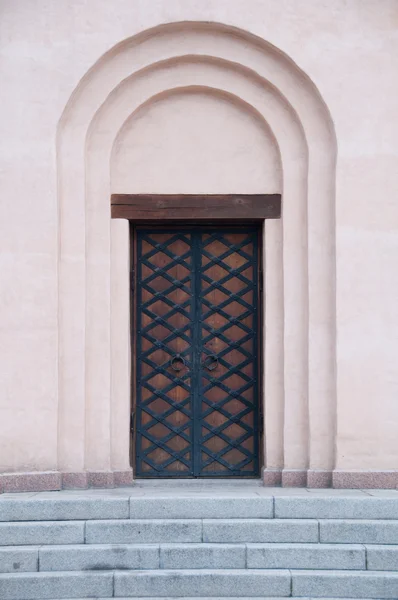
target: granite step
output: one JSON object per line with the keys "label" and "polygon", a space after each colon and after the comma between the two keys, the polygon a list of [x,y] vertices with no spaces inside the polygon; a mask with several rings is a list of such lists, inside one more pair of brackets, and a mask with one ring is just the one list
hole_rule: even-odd
{"label": "granite step", "polygon": [[289,571],[264,571],[230,570],[214,571],[210,570],[170,571],[159,571],[61,572],[26,574],[0,574],[0,599],[5,600],[55,600],[66,598],[148,597],[161,598],[169,596],[177,598],[216,596],[228,596],[233,592],[235,597],[289,597],[291,587],[291,579]]}
{"label": "granite step", "polygon": [[154,487],[152,495],[140,495],[140,490],[131,489],[123,493],[120,489],[114,494],[99,490],[94,494],[92,490],[73,493],[61,492],[41,493],[20,497],[16,494],[10,495],[0,495],[0,521],[55,521],[115,519],[217,519],[250,518],[273,519],[311,519],[396,520],[398,516],[398,494],[394,496],[344,495],[344,491],[337,495],[306,493],[288,494],[286,490],[274,495],[263,488],[253,488],[258,491],[245,494],[226,490],[194,494],[178,490],[173,493],[158,490]]}
{"label": "granite step", "polygon": [[66,598],[149,598],[184,598],[231,597],[232,592],[236,598],[300,597],[317,598],[398,599],[398,573],[394,572],[355,571],[267,570],[156,570],[149,571],[68,572],[5,574],[0,575],[0,599],[5,600],[56,600]]}
{"label": "granite step", "polygon": [[396,520],[398,517],[398,496],[392,497],[354,496],[349,495],[345,496],[343,493],[333,496],[309,494],[306,496],[301,495],[297,497],[293,496],[276,496],[274,499],[274,517],[279,519],[284,518],[322,519],[379,520]]}
{"label": "granite step", "polygon": [[159,570],[157,571],[128,571],[115,573],[114,588],[115,597],[125,596],[129,597],[152,596],[156,597],[173,596],[180,598],[207,596],[224,596],[233,594],[238,597],[263,597],[276,596],[289,597],[291,590],[291,577],[289,570]]}
{"label": "granite step", "polygon": [[56,492],[23,496],[11,495],[0,496],[0,600],[36,600],[134,598],[139,599],[204,598],[259,598],[336,598],[377,599],[398,598],[398,496],[390,492],[372,496],[354,493],[284,490],[271,492],[255,486],[249,493],[225,488],[214,492],[198,487],[198,493],[154,488],[153,492],[137,489],[71,493]]}
{"label": "granite step", "polygon": [[48,521],[4,522],[0,523],[0,542],[3,546],[34,545],[94,544],[179,543],[308,543],[398,545],[398,520],[352,520],[276,519],[124,519],[76,521]]}
{"label": "granite step", "polygon": [[287,520],[281,519],[262,520],[260,519],[228,519],[206,520],[203,520],[203,541],[213,543],[263,543],[267,542],[278,543],[315,543],[319,541],[319,526],[317,520],[303,519],[291,519]]}
{"label": "granite step", "polygon": [[9,498],[0,496],[0,521],[34,521],[120,519],[162,519],[223,518],[273,518],[274,514],[273,500],[272,496],[265,497],[253,496],[234,497],[217,495],[208,497],[185,497],[171,496],[167,497],[103,496],[58,495],[54,494],[54,498],[49,494],[19,499],[14,497]]}
{"label": "granite step", "polygon": [[74,572],[40,573],[0,574],[0,600],[56,600],[66,598],[101,598],[114,597],[114,573],[110,572]]}
{"label": "granite step", "polygon": [[0,572],[7,573],[61,571],[113,570],[128,569],[132,570],[181,569],[307,569],[317,570],[322,569],[357,570],[369,568],[375,570],[395,570],[398,560],[398,548],[393,546],[369,546],[342,544],[221,544],[193,543],[191,544],[168,544],[80,545],[18,546],[0,547]]}
{"label": "granite step", "polygon": [[291,570],[292,582],[292,597],[298,597],[309,596],[314,598],[327,597],[366,598],[373,599],[398,599],[398,573],[394,571],[337,571]]}
{"label": "granite step", "polygon": [[178,519],[174,520],[162,519],[137,520],[117,520],[87,521],[85,532],[85,544],[92,544],[159,543],[198,543],[202,542],[215,543],[277,542],[287,542],[310,543],[319,541],[319,528],[317,520],[309,520],[247,519]]}

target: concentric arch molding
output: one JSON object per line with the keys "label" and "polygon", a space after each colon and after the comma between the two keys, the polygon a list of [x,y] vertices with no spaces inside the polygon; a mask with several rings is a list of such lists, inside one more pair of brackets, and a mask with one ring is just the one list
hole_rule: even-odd
{"label": "concentric arch molding", "polygon": [[164,25],[139,34],[115,46],[98,61],[81,80],[70,99],[59,122],[57,139],[59,234],[59,470],[69,472],[113,470],[124,471],[129,468],[129,375],[128,230],[125,223],[110,222],[110,166],[114,144],[126,123],[144,105],[166,95],[197,91],[224,95],[237,106],[256,115],[260,127],[268,128],[277,144],[281,162],[283,202],[283,224],[267,222],[265,234],[266,288],[265,404],[266,422],[266,468],[332,470],[334,463],[335,409],[335,298],[334,209],[336,144],[332,120],[316,87],[291,59],[267,42],[238,29],[212,23],[177,23]]}

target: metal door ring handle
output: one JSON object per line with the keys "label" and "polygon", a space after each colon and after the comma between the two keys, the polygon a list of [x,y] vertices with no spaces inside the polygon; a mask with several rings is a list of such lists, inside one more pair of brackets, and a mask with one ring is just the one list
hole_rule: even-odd
{"label": "metal door ring handle", "polygon": [[181,355],[177,354],[171,361],[171,368],[175,371],[177,372],[183,369],[184,366],[185,368],[185,361],[183,357]]}
{"label": "metal door ring handle", "polygon": [[218,367],[219,363],[218,358],[216,355],[210,355],[206,357],[204,361],[204,365],[209,371],[213,371],[214,370]]}

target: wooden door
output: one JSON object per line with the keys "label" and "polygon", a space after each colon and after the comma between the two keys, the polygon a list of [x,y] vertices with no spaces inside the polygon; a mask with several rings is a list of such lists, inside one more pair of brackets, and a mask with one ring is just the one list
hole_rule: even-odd
{"label": "wooden door", "polygon": [[136,388],[135,455],[137,476],[162,477],[222,477],[255,476],[259,475],[259,436],[260,412],[258,376],[259,306],[259,230],[255,227],[195,227],[159,229],[141,228],[136,230],[136,329],[135,336]]}

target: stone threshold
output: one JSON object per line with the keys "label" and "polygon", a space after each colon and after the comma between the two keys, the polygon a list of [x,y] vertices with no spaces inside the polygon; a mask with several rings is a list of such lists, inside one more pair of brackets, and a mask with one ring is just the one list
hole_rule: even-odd
{"label": "stone threshold", "polygon": [[219,479],[214,478],[204,479],[134,479],[132,469],[124,471],[93,471],[69,473],[56,471],[0,474],[0,494],[9,493],[70,490],[107,489],[130,487],[143,487],[147,489],[168,488],[193,489],[198,490],[203,489],[218,488],[240,490],[255,488],[260,489],[271,489],[322,490],[329,491],[341,489],[348,490],[384,489],[396,490],[398,486],[398,471],[344,471],[340,470],[328,471],[281,469],[264,469],[261,478]]}

